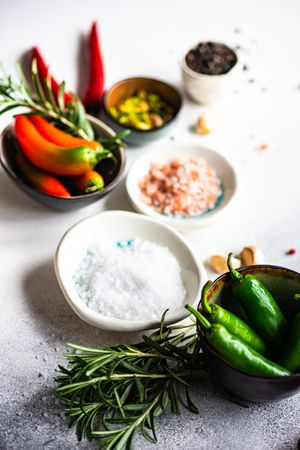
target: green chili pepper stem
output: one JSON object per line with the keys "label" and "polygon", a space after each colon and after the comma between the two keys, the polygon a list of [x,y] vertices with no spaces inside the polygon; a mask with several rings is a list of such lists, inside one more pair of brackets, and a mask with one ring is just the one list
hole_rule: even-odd
{"label": "green chili pepper stem", "polygon": [[229,253],[227,260],[227,264],[230,274],[230,275],[234,280],[238,280],[239,281],[243,279],[243,275],[240,274],[233,266],[232,260],[233,254],[231,253]]}
{"label": "green chili pepper stem", "polygon": [[210,314],[212,309],[208,302],[207,297],[207,293],[209,289],[212,285],[212,282],[209,280],[204,286],[202,290],[201,297],[201,304],[205,313]]}
{"label": "green chili pepper stem", "polygon": [[211,327],[211,323],[191,305],[189,304],[185,306],[196,318],[199,322],[202,327],[206,330],[210,329]]}

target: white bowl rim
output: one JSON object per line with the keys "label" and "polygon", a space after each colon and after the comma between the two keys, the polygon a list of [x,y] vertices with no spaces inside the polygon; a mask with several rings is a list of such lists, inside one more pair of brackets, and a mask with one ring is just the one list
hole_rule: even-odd
{"label": "white bowl rim", "polygon": [[[196,268],[199,281],[196,297],[191,303],[196,306],[199,301],[202,287],[207,279],[206,271],[202,262],[197,258],[187,242],[176,230],[168,225],[156,219],[132,212],[117,210],[106,210],[92,215],[80,220],[73,225],[64,233],[57,246],[54,259],[54,267],[56,276],[60,287],[66,299],[73,310],[81,319],[99,328],[112,331],[125,332],[133,332],[159,328],[160,320],[149,320],[137,321],[125,320],[106,316],[90,308],[81,300],[77,301],[70,297],[68,293],[60,273],[60,267],[63,262],[61,260],[61,250],[65,240],[72,231],[79,225],[84,222],[88,222],[96,218],[110,215],[114,216],[133,217],[137,220],[153,223],[167,230],[187,249]],[[185,308],[173,314],[166,314],[165,322],[167,325],[176,323],[188,317],[191,314]]]}
{"label": "white bowl rim", "polygon": [[[203,151],[216,157],[232,171],[233,191],[226,205],[222,206],[222,202],[217,208],[201,216],[183,218],[179,217],[179,218],[169,216],[158,213],[151,207],[147,205],[141,200],[134,198],[131,192],[131,175],[136,165],[143,159],[147,159],[150,154],[158,150],[157,144],[151,148],[136,157],[129,170],[126,179],[126,187],[128,198],[135,209],[139,212],[149,217],[151,217],[161,221],[166,224],[180,228],[187,228],[201,226],[205,226],[211,223],[217,214],[218,218],[224,211],[226,212],[228,206],[231,205],[233,199],[235,198],[239,183],[238,180],[237,171],[232,163],[220,153],[217,151],[197,143],[191,142],[187,143],[182,143],[165,145],[164,150],[160,152],[159,156],[163,155],[163,151],[168,152],[172,150],[176,151],[178,147],[182,148],[187,147],[197,147]],[[204,160],[206,156],[202,156]]]}

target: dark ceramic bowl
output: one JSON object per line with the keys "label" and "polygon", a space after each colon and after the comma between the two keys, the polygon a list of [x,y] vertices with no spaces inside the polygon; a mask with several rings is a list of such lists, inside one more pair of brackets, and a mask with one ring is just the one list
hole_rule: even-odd
{"label": "dark ceramic bowl", "polygon": [[[103,120],[109,124],[118,133],[128,129],[131,131],[130,135],[124,139],[128,144],[135,145],[143,145],[148,144],[167,135],[171,131],[175,124],[182,102],[181,96],[177,89],[162,81],[150,78],[136,77],[123,80],[115,84],[105,93],[103,103]],[[113,118],[109,111],[110,108],[117,105],[121,100],[136,93],[140,89],[153,92],[159,95],[169,104],[174,108],[174,114],[171,120],[166,123],[161,127],[150,130],[138,130],[138,129],[120,124],[115,118]]]}
{"label": "dark ceramic bowl", "polygon": [[[66,211],[78,209],[89,205],[101,199],[113,189],[115,188],[120,181],[125,167],[125,152],[124,148],[121,144],[114,153],[118,162],[112,174],[111,172],[111,163],[102,162],[102,169],[101,174],[105,181],[106,186],[103,190],[83,195],[75,195],[68,198],[64,198],[43,193],[32,187],[25,181],[19,173],[15,161],[15,157],[17,149],[14,144],[15,138],[13,125],[9,125],[2,133],[0,139],[0,161],[6,173],[16,185],[27,195],[43,205],[57,210]],[[89,120],[96,134],[107,137],[114,137],[116,133],[101,121],[89,116]]]}
{"label": "dark ceramic bowl", "polygon": [[[204,354],[209,367],[218,381],[225,389],[229,394],[240,399],[255,402],[277,400],[292,396],[300,392],[300,373],[289,376],[279,377],[274,378],[249,375],[235,368],[219,356],[206,341],[201,332],[200,328],[198,328],[199,337],[201,341]],[[238,270],[244,274],[253,274],[268,288],[278,303],[286,318],[291,321],[296,314],[300,311],[300,302],[293,299],[293,294],[300,292],[300,274],[291,270],[276,266],[258,265],[245,267]],[[208,301],[214,303],[218,303],[245,319],[242,311],[232,297],[230,293],[230,286],[231,284],[228,272],[215,280],[208,292]],[[201,301],[197,307],[201,309]]]}

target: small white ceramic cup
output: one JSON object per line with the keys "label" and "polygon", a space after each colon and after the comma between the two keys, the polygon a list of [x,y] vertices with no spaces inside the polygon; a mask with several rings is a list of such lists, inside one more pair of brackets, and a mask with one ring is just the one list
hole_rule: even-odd
{"label": "small white ceramic cup", "polygon": [[197,103],[202,104],[208,104],[212,103],[227,92],[233,84],[239,63],[238,58],[235,64],[227,73],[219,75],[210,75],[198,73],[187,66],[186,59],[186,54],[180,61],[182,76],[184,87],[189,97]]}

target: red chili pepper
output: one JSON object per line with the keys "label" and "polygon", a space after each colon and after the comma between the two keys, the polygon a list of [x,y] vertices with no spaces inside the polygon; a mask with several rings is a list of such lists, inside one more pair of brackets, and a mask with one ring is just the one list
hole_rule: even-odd
{"label": "red chili pepper", "polygon": [[97,171],[93,170],[90,170],[84,174],[80,176],[76,177],[73,178],[73,182],[76,188],[79,189],[80,193],[89,193],[101,190],[104,188],[104,181],[102,177]]}
{"label": "red chili pepper", "polygon": [[100,47],[99,38],[97,27],[97,23],[93,22],[90,33],[89,38],[88,44],[89,52],[89,81],[87,89],[84,98],[83,102],[86,108],[91,109],[99,109],[100,103],[102,97],[104,86],[104,70],[102,56]]}
{"label": "red chili pepper", "polygon": [[36,115],[37,116],[28,116],[29,120],[33,123],[35,127],[42,136],[49,141],[61,147],[67,148],[71,148],[75,147],[84,146],[88,147],[96,151],[100,150],[103,146],[97,141],[91,141],[75,137],[63,132],[57,128],[49,122],[40,116]]}
{"label": "red chili pepper", "polygon": [[19,169],[28,183],[39,191],[44,193],[61,197],[70,197],[70,194],[62,183],[58,179],[51,175],[34,167],[20,152],[16,156],[16,161]]}
{"label": "red chili pepper", "polygon": [[[38,47],[34,47],[32,50],[32,60],[36,59],[37,63],[38,73],[41,84],[44,86],[44,80],[47,78],[49,70]],[[59,84],[51,75],[50,77],[52,90],[55,97],[57,100],[57,96],[60,85]],[[67,92],[66,92],[64,98],[65,96],[65,104],[69,103],[72,99],[71,94]]]}
{"label": "red chili pepper", "polygon": [[96,166],[99,161],[108,155],[104,152],[96,152],[90,148],[83,146],[72,148],[62,148],[47,140],[40,134],[28,118],[23,115],[18,115],[15,120],[15,130],[17,138],[25,155],[32,164],[41,169],[58,175],[69,176],[74,176],[81,175]]}

